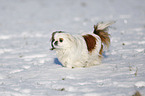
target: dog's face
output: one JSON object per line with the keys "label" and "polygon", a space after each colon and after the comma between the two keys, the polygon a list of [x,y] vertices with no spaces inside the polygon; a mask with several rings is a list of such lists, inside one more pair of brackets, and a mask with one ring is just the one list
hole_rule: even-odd
{"label": "dog's face", "polygon": [[71,47],[70,46],[71,41],[72,43],[72,38],[70,34],[62,32],[63,31],[55,31],[57,32],[53,32],[51,40],[51,46],[52,46],[51,50],[56,49],[63,49]]}

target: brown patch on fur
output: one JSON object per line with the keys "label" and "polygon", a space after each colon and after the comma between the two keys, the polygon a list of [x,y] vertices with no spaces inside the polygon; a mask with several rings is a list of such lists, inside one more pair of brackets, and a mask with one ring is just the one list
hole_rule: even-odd
{"label": "brown patch on fur", "polygon": [[99,52],[99,58],[102,59],[103,47],[102,43],[101,46],[101,48]]}
{"label": "brown patch on fur", "polygon": [[87,34],[88,35],[84,35],[83,37],[86,42],[88,51],[91,52],[92,52],[93,49],[95,49],[96,43],[96,38],[94,36]]}
{"label": "brown patch on fur", "polygon": [[99,53],[102,57],[103,49],[103,45],[101,43],[101,48]]}
{"label": "brown patch on fur", "polygon": [[97,25],[94,25],[94,32],[93,33],[97,35],[101,38],[102,44],[103,42],[105,46],[106,44],[107,48],[108,48],[110,44],[110,36],[109,38],[110,35],[107,31],[106,33],[106,28],[102,30],[98,30],[97,26],[98,27]]}

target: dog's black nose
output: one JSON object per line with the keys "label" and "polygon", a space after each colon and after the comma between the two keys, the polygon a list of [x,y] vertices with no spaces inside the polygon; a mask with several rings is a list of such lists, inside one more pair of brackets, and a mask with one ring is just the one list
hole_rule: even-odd
{"label": "dog's black nose", "polygon": [[56,42],[53,44],[57,46],[58,45],[58,41],[54,41]]}

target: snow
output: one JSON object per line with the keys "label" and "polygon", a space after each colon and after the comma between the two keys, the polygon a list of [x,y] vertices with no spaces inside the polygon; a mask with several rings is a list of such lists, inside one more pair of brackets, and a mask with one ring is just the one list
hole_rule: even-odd
{"label": "snow", "polygon": [[145,82],[144,81],[140,81],[134,84],[136,85],[134,86],[139,87],[145,87]]}
{"label": "snow", "polygon": [[[12,0],[0,0],[0,96],[132,96],[137,90],[144,96],[145,94],[145,5],[144,7],[145,1],[143,0]],[[79,68],[71,69],[62,67],[58,60],[56,55],[54,51],[48,50],[51,48],[50,43],[51,33],[55,31],[60,30],[75,34],[87,33],[91,33],[93,29],[93,25],[101,21],[110,21],[112,20],[116,20],[116,23],[110,28],[109,32],[111,35],[111,45],[108,51],[105,52],[103,61],[101,65],[91,67],[87,68]]]}

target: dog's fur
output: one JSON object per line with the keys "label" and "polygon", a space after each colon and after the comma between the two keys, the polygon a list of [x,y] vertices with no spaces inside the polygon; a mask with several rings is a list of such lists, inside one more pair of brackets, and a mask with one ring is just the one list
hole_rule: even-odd
{"label": "dog's fur", "polygon": [[53,32],[51,40],[51,44],[52,48],[50,49],[54,50],[55,49],[59,60],[62,64],[64,66],[69,68],[80,67],[86,67],[96,65],[101,63],[102,55],[103,51],[103,47],[107,47],[108,48],[110,44],[110,33],[109,35],[107,31],[108,27],[108,26],[112,25],[115,22],[108,22],[104,23],[102,22],[95,25],[94,24],[94,29],[93,34],[77,35],[72,35],[68,33],[64,33],[63,31],[59,31]]}

